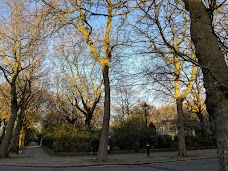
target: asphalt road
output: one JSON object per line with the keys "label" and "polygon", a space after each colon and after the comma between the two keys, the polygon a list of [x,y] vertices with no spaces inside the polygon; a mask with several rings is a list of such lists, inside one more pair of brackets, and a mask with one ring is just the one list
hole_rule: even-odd
{"label": "asphalt road", "polygon": [[143,165],[137,165],[117,166],[103,166],[83,167],[66,167],[62,168],[34,167],[18,167],[4,166],[0,166],[0,171],[118,171],[168,171],[193,171],[191,170],[198,171],[214,171],[218,170],[218,163],[217,159],[213,158],[215,159],[204,159],[198,160],[180,161],[176,162],[158,163]]}

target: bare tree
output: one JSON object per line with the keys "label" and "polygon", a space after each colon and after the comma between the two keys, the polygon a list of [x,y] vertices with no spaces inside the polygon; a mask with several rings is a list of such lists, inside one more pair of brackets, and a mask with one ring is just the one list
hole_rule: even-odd
{"label": "bare tree", "polygon": [[85,117],[85,125],[89,128],[91,128],[91,121],[96,107],[100,100],[103,89],[102,87],[103,83],[103,79],[100,78],[100,74],[99,67],[96,61],[95,62],[92,58],[88,58],[84,57],[90,55],[86,49],[85,43],[80,43],[80,41],[74,40],[78,33],[73,31],[69,34],[65,33],[64,38],[65,42],[60,45],[59,44],[55,45],[57,50],[56,53],[61,64],[61,71],[60,75],[62,75],[58,83],[60,83],[59,87],[61,94],[64,94],[65,98],[67,98],[69,103],[77,110],[82,113]]}
{"label": "bare tree", "polygon": [[19,139],[20,133],[23,123],[26,111],[32,104],[37,97],[38,96],[40,96],[41,91],[40,86],[35,86],[38,80],[39,79],[44,76],[45,72],[43,72],[44,66],[44,61],[45,57],[44,54],[46,51],[43,47],[42,49],[39,47],[40,50],[35,51],[34,50],[33,55],[37,57],[31,62],[31,66],[27,68],[20,73],[22,74],[18,76],[17,84],[18,90],[17,95],[18,93],[18,112],[16,121],[16,126],[13,133],[12,139],[10,145],[10,150],[18,152],[19,143]]}
{"label": "bare tree", "polygon": [[0,158],[8,157],[8,149],[11,139],[15,120],[16,120],[18,110],[19,110],[17,85],[17,81],[19,76],[21,72],[32,65],[32,63],[36,57],[32,54],[37,47],[41,36],[41,31],[43,19],[42,17],[39,18],[34,15],[31,15],[31,10],[29,11],[27,7],[26,1],[20,2],[20,3],[13,0],[12,1],[8,1],[3,5],[5,5],[6,13],[1,16],[2,22],[0,26],[1,41],[0,48],[1,46],[0,53],[1,60],[0,65],[0,69],[9,85],[10,85],[10,95],[11,103],[10,101],[11,111],[10,118],[6,129],[6,133],[2,141],[0,148]]}
{"label": "bare tree", "polygon": [[116,114],[117,115],[113,117],[116,119],[119,119],[121,121],[127,120],[130,115],[131,115],[131,111],[134,104],[133,102],[134,100],[134,92],[132,88],[125,85],[124,84],[116,83],[116,86],[113,87],[114,90],[113,97],[115,99],[113,103],[113,109]]}
{"label": "bare tree", "polygon": [[[187,60],[196,61],[196,57],[191,43],[189,39],[188,28],[189,28],[188,19],[187,15],[184,12],[183,8],[178,10],[175,7],[169,6],[169,2],[157,1],[159,2],[151,2],[150,5],[142,7],[141,8],[144,14],[142,17],[143,19],[138,22],[140,24],[139,26],[135,25],[134,27],[147,41],[149,48],[148,53],[153,54],[158,54],[161,59],[157,58],[152,58],[157,64],[153,64],[156,68],[149,68],[146,72],[152,79],[164,89],[168,95],[175,99],[177,108],[178,118],[178,152],[179,156],[186,156],[186,149],[184,123],[185,123],[183,107],[183,102],[191,91],[197,69],[196,64],[191,65],[193,64]],[[182,24],[176,23],[176,16],[182,19]],[[148,31],[153,30],[153,33]],[[153,5],[152,9],[149,8]],[[153,25],[150,23],[154,23]],[[151,26],[152,28],[148,27]]]}
{"label": "bare tree", "polygon": [[[60,28],[66,25],[72,26],[80,32],[84,39],[89,49],[91,54],[95,60],[99,63],[102,69],[102,73],[104,82],[104,91],[105,95],[104,100],[104,113],[103,124],[99,147],[97,158],[97,161],[101,163],[108,161],[108,136],[109,132],[110,110],[110,79],[109,77],[110,63],[112,59],[112,54],[114,47],[118,45],[119,37],[119,27],[123,25],[123,20],[118,20],[118,16],[124,16],[138,7],[139,3],[133,3],[133,8],[131,4],[130,6],[128,0],[119,2],[110,0],[104,1],[77,1],[73,3],[72,1],[60,1],[56,2],[52,1],[47,2],[43,0],[54,12],[53,17],[55,21],[60,23]],[[100,21],[104,22],[103,27],[100,26],[93,23],[94,19],[97,20],[101,19]],[[99,36],[95,34],[94,30],[100,30],[100,34]],[[113,40],[111,34],[115,35],[114,36]],[[113,19],[116,17],[116,20]]]}

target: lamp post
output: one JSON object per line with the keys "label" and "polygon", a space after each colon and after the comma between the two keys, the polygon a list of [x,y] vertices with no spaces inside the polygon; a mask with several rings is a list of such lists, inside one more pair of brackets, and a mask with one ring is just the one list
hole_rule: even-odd
{"label": "lamp post", "polygon": [[144,105],[142,107],[145,113],[144,114],[145,116],[146,126],[147,128],[147,112],[148,106],[145,102]]}

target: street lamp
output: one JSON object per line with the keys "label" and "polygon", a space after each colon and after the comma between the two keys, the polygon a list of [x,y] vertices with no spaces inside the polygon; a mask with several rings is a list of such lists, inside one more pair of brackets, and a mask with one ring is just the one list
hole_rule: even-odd
{"label": "street lamp", "polygon": [[145,114],[146,126],[147,128],[147,112],[148,106],[145,102],[144,105],[142,107],[145,113],[143,114]]}

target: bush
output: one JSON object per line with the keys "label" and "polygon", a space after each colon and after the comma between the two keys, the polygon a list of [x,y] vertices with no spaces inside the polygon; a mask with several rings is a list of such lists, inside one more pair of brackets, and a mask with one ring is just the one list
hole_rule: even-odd
{"label": "bush", "polygon": [[196,137],[196,142],[201,146],[216,146],[216,141],[212,139],[206,139],[203,137],[198,137],[197,139]]}
{"label": "bush", "polygon": [[110,140],[110,144],[112,147],[116,147],[113,149],[128,150],[135,150],[137,151],[143,148],[145,148],[147,142],[152,143],[153,141],[153,137],[154,137],[156,133],[154,127],[151,126],[147,127],[144,124],[142,125],[139,118],[132,118],[128,120],[128,121],[120,123],[120,125],[112,129],[112,135]]}
{"label": "bush", "polygon": [[53,151],[58,152],[82,152],[89,151],[90,147],[90,143],[88,142],[84,143],[86,142],[81,142],[79,141],[83,139],[55,139],[53,143]]}
{"label": "bush", "polygon": [[203,137],[187,136],[186,139],[186,146],[189,147],[197,147],[202,146],[200,147],[205,146],[215,146],[216,144],[216,142],[212,139],[208,139]]}
{"label": "bush", "polygon": [[155,135],[154,141],[155,143],[154,144],[155,148],[173,148],[177,147],[177,141],[173,140],[175,141],[172,140],[171,136],[167,135],[157,135],[156,137]]}
{"label": "bush", "polygon": [[43,138],[43,145],[51,149],[56,152],[81,152],[90,151],[92,146],[93,151],[97,150],[99,145],[99,141],[100,131],[94,130],[84,129],[80,129],[73,127],[73,125],[66,124],[62,124],[55,128],[55,132],[52,136],[47,138]]}

